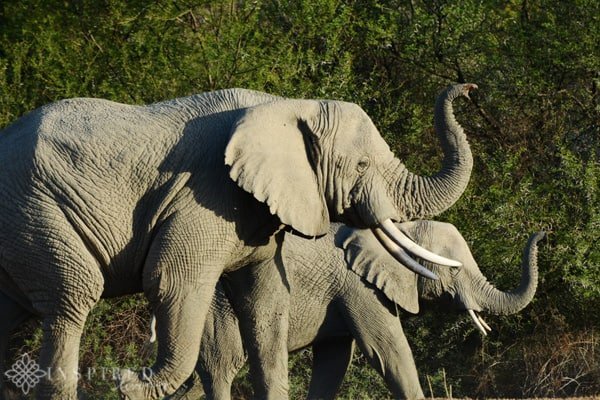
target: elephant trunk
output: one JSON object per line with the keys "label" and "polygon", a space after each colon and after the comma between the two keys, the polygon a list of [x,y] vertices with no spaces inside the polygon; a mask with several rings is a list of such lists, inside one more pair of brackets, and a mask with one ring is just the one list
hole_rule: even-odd
{"label": "elephant trunk", "polygon": [[378,210],[388,210],[383,214],[383,218],[376,218],[374,233],[387,250],[402,264],[418,274],[430,279],[437,279],[436,275],[420,265],[407,254],[405,250],[415,256],[433,263],[451,266],[460,266],[461,263],[438,256],[415,244],[410,244],[403,235],[394,225],[391,219],[402,221],[433,216],[442,212],[452,205],[462,195],[469,181],[473,163],[471,151],[464,132],[454,117],[452,101],[459,96],[469,97],[469,92],[478,87],[474,84],[460,84],[449,87],[437,97],[435,109],[435,126],[444,154],[443,165],[436,175],[424,177],[409,172],[398,159],[394,159],[384,174],[385,186],[391,188],[390,199],[385,199],[386,206],[371,207]]}
{"label": "elephant trunk", "polygon": [[483,280],[475,300],[481,308],[483,310],[496,315],[506,315],[513,314],[519,311],[529,304],[535,293],[537,286],[538,278],[537,255],[537,243],[546,236],[544,232],[540,232],[532,234],[525,249],[522,264],[522,273],[519,287],[512,291],[504,292],[497,289],[487,281]]}
{"label": "elephant trunk", "polygon": [[435,129],[444,153],[444,157],[441,169],[434,176],[420,176],[412,173],[398,160],[387,170],[386,177],[388,187],[392,187],[392,195],[398,211],[399,216],[402,220],[421,219],[439,214],[455,203],[463,193],[469,181],[473,163],[472,153],[463,129],[454,116],[452,103],[455,98],[462,96],[469,97],[469,92],[478,87],[474,84],[460,84],[449,87],[439,95],[436,102],[434,119]]}

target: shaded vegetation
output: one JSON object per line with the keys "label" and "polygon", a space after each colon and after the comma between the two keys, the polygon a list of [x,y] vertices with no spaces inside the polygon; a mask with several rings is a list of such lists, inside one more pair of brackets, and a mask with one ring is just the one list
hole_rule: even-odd
{"label": "shaded vegetation", "polygon": [[[0,4],[0,127],[40,105],[66,97],[89,96],[130,103],[146,103],[224,87],[244,87],[292,97],[331,98],[356,102],[366,110],[399,157],[414,171],[435,172],[441,156],[432,127],[433,103],[438,92],[451,82],[475,82],[480,86],[472,101],[457,104],[458,118],[466,129],[476,159],[470,186],[459,202],[438,218],[454,223],[468,240],[484,274],[501,288],[511,288],[518,282],[521,253],[529,233],[543,228],[551,233],[540,249],[540,284],[534,303],[516,316],[486,318],[495,330],[483,341],[465,317],[440,310],[404,321],[426,392],[431,388],[436,396],[444,396],[451,385],[453,396],[500,397],[590,395],[600,393],[600,347],[597,336],[600,323],[600,3],[595,0],[469,0],[461,1],[423,0],[384,1],[298,0],[215,1],[25,0]],[[140,296],[102,302],[89,320],[82,350],[82,368],[143,365],[140,350],[145,337],[148,312]],[[359,356],[344,384],[342,398],[384,398],[389,396],[380,379]],[[304,393],[309,372],[309,353],[293,356],[292,398]],[[91,397],[106,392],[113,383],[96,380],[83,385]],[[242,378],[235,392],[241,397],[247,396],[249,385]],[[27,346],[35,349],[35,338]]]}

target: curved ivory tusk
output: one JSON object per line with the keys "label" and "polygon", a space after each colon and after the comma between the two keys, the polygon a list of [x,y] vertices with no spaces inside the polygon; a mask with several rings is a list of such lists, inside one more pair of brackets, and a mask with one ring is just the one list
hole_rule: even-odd
{"label": "curved ivory tusk", "polygon": [[156,318],[153,314],[150,326],[151,335],[149,339],[149,343],[153,343],[155,342],[157,337],[156,332]]}
{"label": "curved ivory tusk", "polygon": [[391,219],[387,219],[380,224],[382,231],[391,239],[400,246],[414,255],[426,261],[441,265],[452,267],[461,267],[463,263],[443,257],[431,252],[415,243],[397,228],[394,224]]}
{"label": "curved ivory tusk", "polygon": [[403,265],[412,271],[429,279],[436,280],[438,279],[437,275],[421,265],[413,259],[400,247],[393,241],[379,228],[374,228],[373,231],[375,235],[390,254]]}
{"label": "curved ivory tusk", "polygon": [[476,314],[480,322],[486,330],[491,332],[492,330],[492,329],[484,320],[480,315]]}
{"label": "curved ivory tusk", "polygon": [[480,330],[483,335],[483,336],[487,336],[487,332],[483,325],[482,325],[480,320],[478,316],[476,314],[474,310],[470,309],[468,309],[468,312],[476,326]]}

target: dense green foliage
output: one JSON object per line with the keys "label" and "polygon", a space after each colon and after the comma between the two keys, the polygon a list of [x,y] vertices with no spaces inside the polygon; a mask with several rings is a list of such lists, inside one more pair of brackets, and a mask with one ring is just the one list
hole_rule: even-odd
{"label": "dense green foliage", "polygon": [[[484,341],[464,316],[441,309],[404,321],[426,392],[431,388],[436,396],[471,396],[533,396],[600,394],[600,346],[597,337],[600,321],[600,2],[593,0],[463,0],[379,0],[375,1],[329,0],[183,1],[99,0],[25,0],[0,4],[0,127],[42,104],[66,97],[91,96],[131,103],[145,103],[225,87],[245,87],[293,97],[332,98],[356,102],[366,110],[401,159],[413,170],[425,173],[436,170],[441,157],[432,127],[433,102],[438,92],[451,82],[476,82],[480,88],[471,101],[457,104],[457,114],[467,133],[476,159],[470,187],[457,204],[438,218],[454,223],[470,243],[483,272],[501,288],[512,288],[518,280],[521,253],[529,233],[543,228],[551,233],[540,249],[540,282],[535,301],[518,316],[486,318],[495,330]],[[140,298],[102,302],[89,321],[82,354],[82,366],[134,366],[143,362],[139,353],[148,313]],[[360,357],[345,381],[343,398],[387,397],[382,381]],[[293,358],[292,395],[297,398],[307,385],[309,352]],[[112,383],[87,382],[85,387],[91,394],[107,389]],[[248,394],[248,386],[242,378],[235,392],[241,397]]]}

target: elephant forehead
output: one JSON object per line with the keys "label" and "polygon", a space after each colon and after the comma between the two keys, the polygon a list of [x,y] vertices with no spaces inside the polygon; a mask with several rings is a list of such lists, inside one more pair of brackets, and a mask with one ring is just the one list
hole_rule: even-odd
{"label": "elephant forehead", "polygon": [[343,121],[336,130],[333,146],[338,154],[355,154],[376,156],[381,157],[388,162],[390,157],[394,158],[388,145],[371,122],[362,120],[355,120],[353,121]]}

